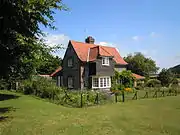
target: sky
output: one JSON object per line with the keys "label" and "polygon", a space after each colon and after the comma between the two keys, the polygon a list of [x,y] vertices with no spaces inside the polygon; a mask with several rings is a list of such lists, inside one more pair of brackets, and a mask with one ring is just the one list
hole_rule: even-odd
{"label": "sky", "polygon": [[[131,53],[137,52],[141,52],[147,57],[149,57],[156,61],[157,66],[161,68],[168,68],[180,64],[180,0],[110,0],[64,0],[63,3],[71,10],[67,11],[55,11],[56,14],[54,15],[55,21],[54,25],[57,27],[57,30],[55,31],[48,29],[42,27],[43,31],[48,33],[46,39],[48,44],[52,45],[57,44],[62,44],[66,47],[69,40],[84,41],[87,36],[91,36],[95,38],[96,45],[98,44],[116,47],[119,51],[122,57],[126,56]],[[62,58],[64,54],[64,50],[61,50],[56,53]]]}

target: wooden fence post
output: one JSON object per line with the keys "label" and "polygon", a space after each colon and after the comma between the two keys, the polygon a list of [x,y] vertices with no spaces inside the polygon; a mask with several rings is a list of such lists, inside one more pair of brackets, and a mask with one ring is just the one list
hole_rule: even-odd
{"label": "wooden fence post", "polygon": [[156,97],[157,99],[157,92],[156,90],[153,96],[153,98]]}
{"label": "wooden fence post", "polygon": [[87,94],[87,101],[89,101],[89,94]]}
{"label": "wooden fence post", "polygon": [[169,90],[167,96],[171,96],[171,90]]}
{"label": "wooden fence post", "polygon": [[144,98],[148,98],[148,92],[146,90],[146,93],[144,97]]}
{"label": "wooden fence post", "polygon": [[97,104],[99,104],[99,94],[97,92]]}
{"label": "wooden fence post", "polygon": [[117,97],[117,93],[115,93],[115,100],[116,104],[118,100]]}
{"label": "wooden fence post", "polygon": [[175,90],[175,96],[177,96],[177,90]]}
{"label": "wooden fence post", "polygon": [[122,102],[125,102],[125,98],[124,91],[122,91]]}
{"label": "wooden fence post", "polygon": [[164,92],[165,93],[163,89],[161,96],[165,97],[163,96],[165,96]]}
{"label": "wooden fence post", "polygon": [[80,106],[82,109],[83,105],[83,100],[82,102],[83,98],[83,95],[81,91],[81,102]]}
{"label": "wooden fence post", "polygon": [[53,90],[52,94],[52,98],[54,102],[54,96],[55,94]]}
{"label": "wooden fence post", "polygon": [[137,91],[136,91],[133,98],[132,97],[133,101],[135,98],[137,101]]}

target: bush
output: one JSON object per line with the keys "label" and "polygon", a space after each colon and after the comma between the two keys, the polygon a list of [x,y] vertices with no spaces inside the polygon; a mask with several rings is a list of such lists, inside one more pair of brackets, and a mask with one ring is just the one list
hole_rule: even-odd
{"label": "bush", "polygon": [[46,78],[40,77],[36,77],[36,78],[23,81],[21,84],[20,89],[19,91],[23,92],[25,94],[32,94],[42,98],[54,99],[57,93],[58,95],[61,91],[62,93],[62,88],[56,86],[55,82],[56,81],[52,80]]}
{"label": "bush", "polygon": [[151,79],[147,81],[146,84],[147,87],[160,87],[161,86],[161,82],[159,80],[155,79]]}
{"label": "bush", "polygon": [[172,83],[169,85],[172,87],[179,87],[179,81],[176,77],[175,79],[173,79]]}
{"label": "bush", "polygon": [[34,90],[33,87],[33,82],[28,80],[26,80],[23,82],[23,86],[21,88],[23,89],[23,93],[26,94],[32,94]]}
{"label": "bush", "polygon": [[3,90],[8,89],[9,84],[3,79],[0,79],[0,90]]}
{"label": "bush", "polygon": [[[78,91],[72,90],[74,91],[65,91],[65,94],[61,93],[61,95],[59,95],[59,100],[58,104],[59,104],[70,107],[81,107],[81,102],[82,104],[82,106],[90,106],[94,105],[98,103],[99,104],[103,104],[108,102],[112,102],[113,100],[112,96],[105,93],[105,92],[89,91]],[[81,98],[81,93],[82,95],[82,101]],[[98,102],[97,100],[98,97]]]}

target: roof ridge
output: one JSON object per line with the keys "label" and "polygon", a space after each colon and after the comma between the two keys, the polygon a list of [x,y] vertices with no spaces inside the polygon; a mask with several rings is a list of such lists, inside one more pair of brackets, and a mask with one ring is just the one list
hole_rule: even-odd
{"label": "roof ridge", "polygon": [[68,40],[71,41],[80,43],[87,44],[97,46],[110,48],[117,48],[115,47],[107,46],[96,44],[91,44],[83,42],[72,40]]}

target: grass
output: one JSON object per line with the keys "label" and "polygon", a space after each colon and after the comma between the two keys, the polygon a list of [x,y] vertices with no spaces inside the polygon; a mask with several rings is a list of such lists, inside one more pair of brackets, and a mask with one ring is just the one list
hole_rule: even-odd
{"label": "grass", "polygon": [[107,135],[105,134],[114,135],[180,135],[180,96],[171,96],[159,98],[138,100],[134,101],[130,101],[123,103],[112,104],[108,104],[100,106],[95,106],[87,108],[68,108],[60,106],[41,100],[32,97],[6,91],[0,91],[0,130],[0,135],[90,135],[94,134],[99,135]]}

